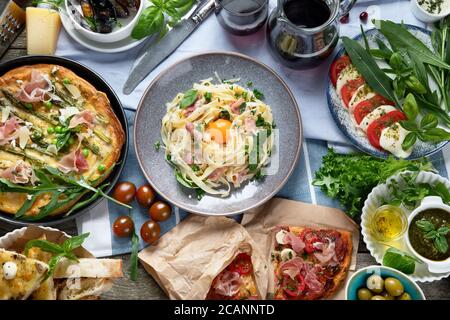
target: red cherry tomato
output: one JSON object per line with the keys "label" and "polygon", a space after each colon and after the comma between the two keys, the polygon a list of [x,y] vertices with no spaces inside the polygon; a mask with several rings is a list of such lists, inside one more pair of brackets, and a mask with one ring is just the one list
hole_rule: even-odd
{"label": "red cherry tomato", "polygon": [[384,128],[388,127],[397,122],[403,120],[407,119],[406,115],[400,111],[396,110],[388,113],[372,122],[369,126],[367,130],[367,134],[370,144],[376,148],[381,149],[380,141],[381,133]]}
{"label": "red cherry tomato", "polygon": [[155,193],[152,187],[148,184],[144,185],[143,185],[138,188],[136,194],[136,198],[139,204],[142,206],[146,207],[150,207],[151,203],[154,201],[155,197]]}
{"label": "red cherry tomato", "polygon": [[236,272],[240,274],[241,275],[245,275],[250,273],[253,269],[252,265],[251,258],[247,253],[239,253],[233,261],[228,267],[228,270],[232,272]]}
{"label": "red cherry tomato", "polygon": [[156,222],[151,220],[147,220],[142,226],[140,231],[141,237],[146,243],[151,244],[155,243],[159,238],[161,230],[159,224]]}
{"label": "red cherry tomato", "polygon": [[347,83],[342,87],[341,92],[342,99],[344,103],[345,107],[349,108],[349,104],[354,94],[360,86],[364,84],[365,80],[361,77],[359,78],[347,81]]}
{"label": "red cherry tomato", "polygon": [[283,275],[281,287],[286,294],[291,297],[297,297],[304,291],[306,286],[305,281],[303,276],[299,274],[297,274],[293,280],[289,275]]}
{"label": "red cherry tomato", "polygon": [[351,63],[350,58],[346,55],[344,55],[334,61],[333,62],[330,68],[330,79],[334,87],[336,87],[337,80],[341,71]]}
{"label": "red cherry tomato", "polygon": [[321,242],[322,242],[319,236],[312,231],[308,230],[305,230],[302,235],[303,240],[305,244],[305,246],[304,251],[308,253],[312,253],[316,251],[317,250],[314,246],[314,243]]}
{"label": "red cherry tomato", "polygon": [[171,206],[166,203],[161,201],[157,201],[150,207],[149,212],[150,215],[152,219],[159,222],[164,221],[170,218],[171,214]]}
{"label": "red cherry tomato", "polygon": [[128,204],[132,201],[134,197],[136,192],[136,188],[134,184],[130,182],[121,182],[116,185],[116,186],[113,193],[113,198],[123,203]]}
{"label": "red cherry tomato", "polygon": [[117,218],[113,224],[113,230],[114,234],[118,237],[126,237],[130,236],[134,229],[134,225],[133,220],[128,216],[122,215]]}
{"label": "red cherry tomato", "polygon": [[382,105],[392,105],[393,107],[394,103],[393,102],[386,99],[382,96],[378,94],[373,97],[367,100],[362,101],[355,106],[354,111],[353,110],[355,120],[359,125],[362,121],[367,115],[378,107]]}

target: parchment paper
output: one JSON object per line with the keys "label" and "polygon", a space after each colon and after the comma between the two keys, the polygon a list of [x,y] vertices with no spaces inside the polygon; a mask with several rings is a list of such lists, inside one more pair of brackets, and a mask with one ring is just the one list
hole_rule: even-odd
{"label": "parchment paper", "polygon": [[[345,284],[356,269],[356,259],[359,241],[359,226],[349,217],[342,211],[338,209],[278,198],[274,198],[264,205],[244,214],[242,224],[247,230],[257,245],[260,250],[265,256],[266,261],[270,261],[271,253],[273,246],[273,227],[278,226],[291,226],[306,227],[325,228],[346,230],[352,233],[352,258],[347,277],[345,282],[332,298],[340,300],[345,298]],[[271,263],[269,263],[269,277],[268,292],[273,294],[274,274]]]}
{"label": "parchment paper", "polygon": [[256,283],[260,296],[264,298],[266,296],[268,280],[268,266],[265,259],[248,233],[242,226],[230,218],[220,217],[207,217],[191,215],[161,238],[156,245],[148,247],[140,252],[138,256],[145,269],[149,272],[171,299],[204,299],[209,291],[213,280],[220,272],[228,266],[238,253],[243,252],[251,253]]}

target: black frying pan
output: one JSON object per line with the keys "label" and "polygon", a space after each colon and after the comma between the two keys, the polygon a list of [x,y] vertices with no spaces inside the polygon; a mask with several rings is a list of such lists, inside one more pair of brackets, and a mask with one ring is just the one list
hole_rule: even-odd
{"label": "black frying pan", "polygon": [[[106,93],[111,104],[112,108],[120,122],[125,132],[125,141],[119,159],[119,163],[115,167],[109,176],[104,182],[110,182],[105,191],[106,193],[110,192],[117,181],[121,173],[125,163],[128,152],[128,126],[126,116],[123,108],[119,99],[113,90],[105,80],[94,71],[78,62],[65,58],[53,56],[39,56],[25,56],[13,59],[0,64],[0,76],[11,70],[25,65],[46,64],[50,64],[59,65],[71,70],[80,77],[84,79],[94,86],[99,91]],[[52,217],[48,217],[42,220],[34,222],[29,222],[25,220],[15,219],[13,215],[0,212],[0,220],[8,222],[17,225],[24,225],[31,224],[47,226],[60,224],[68,221],[80,216],[96,206],[103,198],[100,197],[90,204],[74,212],[69,216],[60,215]],[[81,202],[85,197],[80,200]]]}

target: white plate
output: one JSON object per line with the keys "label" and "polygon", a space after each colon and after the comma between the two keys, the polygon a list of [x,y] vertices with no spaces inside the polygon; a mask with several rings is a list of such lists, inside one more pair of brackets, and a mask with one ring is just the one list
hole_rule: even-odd
{"label": "white plate", "polygon": [[105,43],[97,42],[87,38],[77,31],[64,9],[61,9],[60,12],[61,21],[64,28],[71,38],[83,46],[94,51],[105,53],[114,53],[121,52],[132,49],[142,43],[146,38],[138,40],[128,37],[123,40],[117,42],[109,43]]}
{"label": "white plate", "polygon": [[[374,212],[379,207],[383,204],[383,199],[389,198],[390,191],[387,182],[374,188],[366,200],[362,210],[361,223],[363,239],[369,251],[378,263],[382,264],[383,255],[389,247],[381,243],[370,234],[370,228],[368,218],[370,213]],[[429,272],[425,264],[418,264],[417,262],[414,274],[409,275],[414,281],[425,282],[430,282],[442,279],[450,276],[450,273],[438,274]],[[450,188],[450,181],[437,174],[426,172],[420,172],[417,177],[416,181],[420,183],[427,183],[434,184],[438,182],[444,183],[449,190]],[[406,245],[404,237],[394,242],[389,244],[403,251],[410,253],[410,252]],[[400,173],[386,180],[390,181],[394,180],[398,182],[400,179]],[[413,211],[403,208],[408,215]]]}

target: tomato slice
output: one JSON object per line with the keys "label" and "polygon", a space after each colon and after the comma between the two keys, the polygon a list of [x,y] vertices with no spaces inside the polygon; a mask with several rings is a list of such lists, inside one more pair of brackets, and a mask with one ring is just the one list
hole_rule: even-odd
{"label": "tomato slice", "polygon": [[251,257],[246,253],[239,253],[233,261],[228,267],[228,270],[232,272],[236,272],[240,274],[240,275],[244,275],[249,274],[253,270],[252,266]]}
{"label": "tomato slice", "polygon": [[388,127],[397,122],[403,120],[407,119],[406,115],[400,111],[396,110],[388,113],[382,116],[371,123],[368,128],[367,133],[370,144],[376,148],[381,149],[380,141],[381,133],[384,128]]}
{"label": "tomato slice", "polygon": [[339,58],[333,61],[330,68],[330,79],[334,87],[336,87],[337,80],[341,71],[351,63],[349,56],[345,55],[344,55]]}
{"label": "tomato slice", "polygon": [[389,105],[394,106],[394,103],[391,101],[378,94],[375,95],[375,96],[367,100],[362,101],[356,105],[356,106],[353,111],[355,120],[359,125],[362,121],[367,115],[378,107],[382,105]]}
{"label": "tomato slice", "polygon": [[305,246],[304,251],[307,253],[312,253],[316,251],[317,250],[314,246],[314,243],[321,242],[321,241],[320,237],[313,232],[309,231],[305,231],[303,235],[303,240],[305,244]]}
{"label": "tomato slice", "polygon": [[350,102],[354,94],[360,86],[364,84],[365,80],[361,77],[359,77],[359,78],[351,80],[350,80],[342,87],[341,92],[342,99],[346,108],[348,108]]}
{"label": "tomato slice", "polygon": [[282,288],[283,290],[288,296],[293,297],[297,297],[305,290],[306,284],[303,276],[299,274],[297,276],[296,274],[295,279],[293,279],[287,275],[283,275],[282,284]]}

